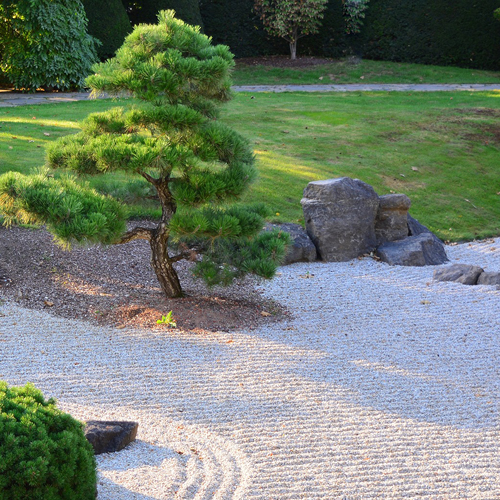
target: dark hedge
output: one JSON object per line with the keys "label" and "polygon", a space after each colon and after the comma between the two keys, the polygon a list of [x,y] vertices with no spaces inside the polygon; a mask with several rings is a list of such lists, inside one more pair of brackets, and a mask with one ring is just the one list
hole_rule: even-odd
{"label": "dark hedge", "polygon": [[[282,39],[268,35],[259,18],[253,11],[254,0],[200,0],[200,8],[203,19],[206,34],[213,37],[215,43],[222,43],[228,45],[237,57],[248,57],[273,54],[289,54],[289,44]],[[303,37],[298,41],[297,50],[298,56],[305,55],[318,55],[332,57],[342,56],[346,50],[344,30],[345,26],[342,14],[342,0],[331,0],[328,5],[319,34]]]}
{"label": "dark hedge", "polygon": [[448,0],[371,0],[366,14],[365,25],[360,38],[359,48],[366,58],[440,65],[450,65],[483,69],[500,69],[500,25],[493,15],[494,10],[499,7],[500,0],[456,0],[452,3]]}
{"label": "dark hedge", "polygon": [[113,57],[116,50],[122,45],[126,35],[132,30],[131,25],[124,7],[120,0],[109,0],[105,2],[101,0],[82,0],[83,5],[88,19],[88,33],[101,41],[102,45],[97,48],[98,57],[103,60]]}
{"label": "dark hedge", "polygon": [[[500,69],[500,24],[493,16],[494,10],[500,6],[500,0],[457,0],[451,5],[449,0],[370,0],[361,34],[357,35],[345,35],[341,0],[330,0],[319,34],[305,37],[298,42],[298,55],[314,55],[334,58],[353,53],[370,59],[374,59],[442,65],[453,65],[486,69]],[[214,42],[228,45],[238,58],[274,54],[289,54],[289,48],[285,41],[267,35],[260,20],[253,12],[253,0],[200,0],[200,7],[206,33],[214,38]]]}
{"label": "dark hedge", "polygon": [[203,22],[199,6],[198,0],[122,0],[130,19],[131,23],[134,25],[142,23],[149,24],[157,24],[158,20],[157,15],[160,10],[167,10],[171,9],[175,10],[177,18],[181,19],[187,23],[192,25],[199,26],[203,29]]}

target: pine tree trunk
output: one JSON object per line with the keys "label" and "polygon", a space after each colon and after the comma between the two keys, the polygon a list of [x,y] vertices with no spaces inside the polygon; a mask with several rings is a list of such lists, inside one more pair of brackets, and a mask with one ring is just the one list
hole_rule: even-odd
{"label": "pine tree trunk", "polygon": [[178,276],[168,255],[168,246],[167,248],[168,236],[159,227],[153,236],[150,241],[151,251],[151,263],[161,287],[167,298],[174,298],[183,296],[182,290]]}
{"label": "pine tree trunk", "polygon": [[177,273],[173,266],[173,262],[168,253],[169,225],[171,217],[176,213],[176,204],[170,191],[169,186],[169,177],[157,179],[153,182],[157,190],[162,207],[162,217],[160,223],[154,231],[150,239],[151,253],[151,263],[161,287],[167,298],[183,297],[183,293]]}

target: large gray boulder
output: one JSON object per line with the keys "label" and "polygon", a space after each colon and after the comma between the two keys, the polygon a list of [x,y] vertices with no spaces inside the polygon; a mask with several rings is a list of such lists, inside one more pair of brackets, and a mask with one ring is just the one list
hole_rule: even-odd
{"label": "large gray boulder", "polygon": [[301,202],[304,214],[306,230],[317,249],[320,258],[325,261],[347,261],[374,250],[377,244],[375,232],[375,219],[379,205],[379,197],[371,186],[359,180],[346,177],[334,179],[310,182],[306,187]]}
{"label": "large gray boulder", "polygon": [[377,246],[389,241],[396,241],[404,239],[409,235],[408,222],[408,210],[411,204],[409,197],[403,194],[391,194],[379,196],[379,204],[375,224],[375,230],[377,241]]}
{"label": "large gray boulder", "polygon": [[432,234],[424,233],[415,236],[411,236],[399,241],[387,242],[379,246],[376,251],[376,255],[383,261],[391,265],[412,266],[440,265],[448,261],[444,247],[440,241],[435,239]]}
{"label": "large gray boulder", "polygon": [[95,454],[108,453],[119,451],[136,439],[138,427],[138,422],[116,421],[87,421],[85,428],[85,436],[92,446],[94,450]]}
{"label": "large gray boulder", "polygon": [[451,281],[461,283],[467,285],[477,285],[479,276],[484,272],[482,268],[478,266],[463,264],[454,264],[437,270],[435,270],[433,278],[437,281]]}
{"label": "large gray boulder", "polygon": [[291,238],[291,242],[284,260],[283,265],[287,265],[298,262],[311,262],[317,260],[317,251],[315,246],[302,226],[292,223],[273,224],[269,223],[264,227],[265,232],[275,229],[281,230],[290,234]]}

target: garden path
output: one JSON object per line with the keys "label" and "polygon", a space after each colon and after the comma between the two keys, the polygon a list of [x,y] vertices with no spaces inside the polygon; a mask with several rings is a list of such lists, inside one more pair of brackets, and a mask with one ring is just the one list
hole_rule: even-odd
{"label": "garden path", "polygon": [[[427,92],[450,91],[500,91],[500,84],[344,84],[340,85],[264,85],[234,86],[233,90],[237,92],[356,92],[390,91],[403,92]],[[27,105],[85,100],[89,99],[89,92],[67,92],[26,94],[12,91],[0,90],[0,107],[9,107]]]}

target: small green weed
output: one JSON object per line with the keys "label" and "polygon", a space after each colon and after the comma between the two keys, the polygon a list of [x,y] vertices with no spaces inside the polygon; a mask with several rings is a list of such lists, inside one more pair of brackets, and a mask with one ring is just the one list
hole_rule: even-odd
{"label": "small green weed", "polygon": [[173,317],[172,312],[173,311],[169,311],[167,315],[162,315],[162,319],[157,320],[157,324],[164,324],[170,327],[175,328],[176,328],[177,325]]}

